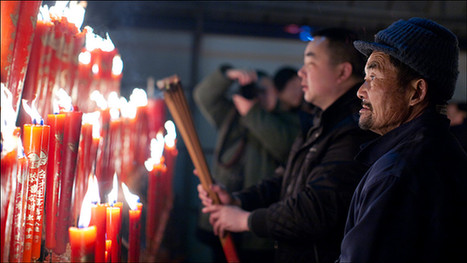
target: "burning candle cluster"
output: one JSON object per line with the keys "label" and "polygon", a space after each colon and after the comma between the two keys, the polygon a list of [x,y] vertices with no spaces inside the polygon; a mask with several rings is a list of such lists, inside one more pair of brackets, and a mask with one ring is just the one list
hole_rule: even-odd
{"label": "burning candle cluster", "polygon": [[[80,30],[85,14],[85,1],[58,1],[54,7],[41,6],[41,1],[1,1],[1,136],[1,260],[12,262],[48,261],[53,262],[140,262],[141,240],[144,240],[146,254],[152,254],[158,249],[173,201],[172,182],[177,153],[175,125],[165,119],[165,105],[162,98],[149,98],[144,90],[135,88],[128,100],[119,95],[123,66],[123,61],[107,33],[105,39],[93,33],[92,27],[87,26]],[[147,196],[140,199],[136,193],[143,192],[138,182],[147,177]],[[142,217],[145,213],[145,223],[142,227]]]}

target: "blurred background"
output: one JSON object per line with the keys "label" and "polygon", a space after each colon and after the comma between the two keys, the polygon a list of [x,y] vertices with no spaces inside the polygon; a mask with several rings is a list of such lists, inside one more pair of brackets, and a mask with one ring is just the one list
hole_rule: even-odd
{"label": "blurred background", "polygon": [[[466,82],[467,16],[466,1],[188,1],[88,1],[83,25],[91,26],[95,33],[104,37],[108,34],[121,55],[124,64],[120,95],[127,97],[134,88],[147,89],[148,78],[160,79],[176,74],[180,77],[194,117],[196,127],[206,156],[210,164],[217,133],[200,114],[192,100],[191,91],[201,79],[225,62],[237,67],[248,68],[260,68],[272,74],[283,64],[301,68],[306,35],[318,28],[332,26],[343,26],[357,31],[361,39],[372,40],[375,33],[399,19],[422,17],[432,19],[453,31],[459,38],[461,53],[459,64],[460,73],[453,100],[466,102]],[[175,200],[174,206],[162,247],[173,261],[188,262],[209,262],[212,258],[208,251],[194,236],[197,216],[200,206],[196,190],[198,179],[192,174],[193,166],[181,139],[177,146],[179,153],[174,184]],[[43,1],[50,6],[56,1]],[[157,90],[155,96],[161,96]]]}

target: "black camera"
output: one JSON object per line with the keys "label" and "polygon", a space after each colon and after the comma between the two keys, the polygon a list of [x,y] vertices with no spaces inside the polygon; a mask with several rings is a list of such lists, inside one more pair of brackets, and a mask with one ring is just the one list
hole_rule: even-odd
{"label": "black camera", "polygon": [[263,91],[261,87],[257,85],[258,84],[254,82],[249,84],[241,86],[238,83],[238,89],[236,93],[244,97],[245,98],[250,100],[258,97],[259,94]]}

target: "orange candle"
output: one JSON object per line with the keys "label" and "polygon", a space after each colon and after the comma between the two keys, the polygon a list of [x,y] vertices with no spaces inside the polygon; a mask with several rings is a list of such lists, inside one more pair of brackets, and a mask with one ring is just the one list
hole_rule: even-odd
{"label": "orange candle", "polygon": [[121,234],[121,207],[122,203],[119,204],[117,203],[112,206],[108,206],[106,212],[106,228],[107,238],[112,241],[111,252],[111,262],[120,262]]}
{"label": "orange candle", "polygon": [[48,145],[50,126],[46,125],[35,125],[25,124],[23,131],[23,140],[24,150],[28,160],[29,165],[28,176],[28,184],[27,204],[25,228],[25,234],[23,258],[24,261],[30,261],[32,258],[32,252],[33,238],[36,218],[35,217],[36,206],[41,194],[39,187],[40,188],[45,178],[48,150]]}
{"label": "orange candle", "polygon": [[71,248],[71,262],[96,262],[95,255],[96,235],[96,226],[92,226],[83,228],[69,227],[69,236]]}
{"label": "orange candle", "polygon": [[95,249],[95,258],[96,262],[105,262],[105,252],[106,240],[105,236],[106,232],[106,214],[107,206],[103,204],[96,204],[91,207],[91,220],[90,225],[96,226],[97,230],[96,242]]}

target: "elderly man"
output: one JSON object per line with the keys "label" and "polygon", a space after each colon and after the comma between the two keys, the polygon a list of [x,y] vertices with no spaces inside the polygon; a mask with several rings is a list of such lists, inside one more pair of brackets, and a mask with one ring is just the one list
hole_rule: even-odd
{"label": "elderly man", "polygon": [[371,166],[355,191],[350,208],[341,249],[340,262],[465,262],[467,243],[467,156],[449,130],[449,121],[445,115],[446,103],[452,96],[458,74],[458,42],[456,36],[449,30],[429,19],[413,18],[406,21],[400,20],[376,34],[374,43],[357,41],[353,44],[359,51],[369,57],[365,69],[365,81],[356,94],[362,101],[359,123],[361,128],[373,131],[382,136],[362,149],[356,159]]}

